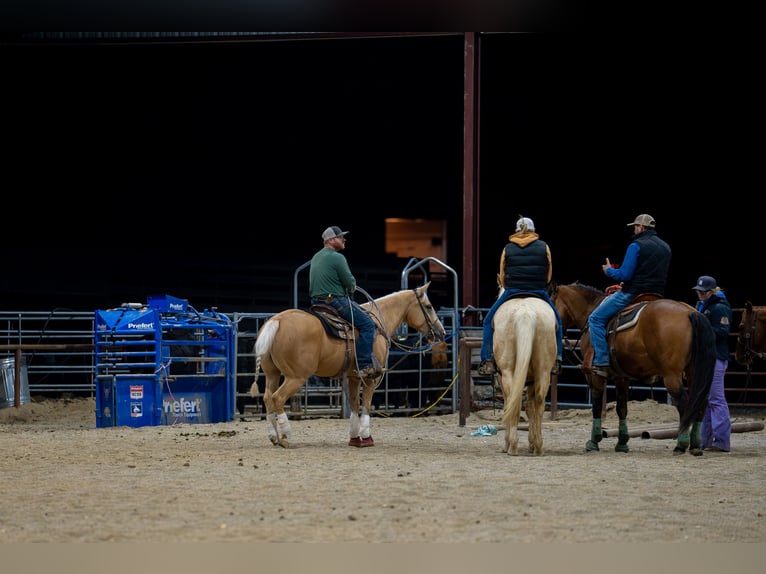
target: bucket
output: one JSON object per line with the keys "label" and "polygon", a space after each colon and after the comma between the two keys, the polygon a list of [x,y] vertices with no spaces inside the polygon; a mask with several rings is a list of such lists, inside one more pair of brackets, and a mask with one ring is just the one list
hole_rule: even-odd
{"label": "bucket", "polygon": [[[3,408],[15,406],[15,357],[5,357],[0,360],[0,376],[2,379],[2,385],[0,385],[0,408]],[[20,405],[31,402],[29,390],[27,365],[24,359],[22,358],[21,374],[20,381],[21,386],[20,391]]]}

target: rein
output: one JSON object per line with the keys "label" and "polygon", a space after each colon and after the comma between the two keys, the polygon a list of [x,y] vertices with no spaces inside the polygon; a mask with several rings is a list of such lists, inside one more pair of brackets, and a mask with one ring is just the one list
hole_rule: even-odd
{"label": "rein", "polygon": [[[386,327],[383,323],[381,314],[373,298],[361,287],[357,286],[356,290],[362,293],[371,304],[371,309],[376,309],[376,312],[370,314],[377,326],[379,332],[386,338],[387,344],[386,358],[385,363],[388,363],[388,358],[390,354],[390,347],[393,345],[403,352],[410,354],[414,354],[424,352],[432,349],[435,343],[424,347],[417,345],[409,347],[402,344],[388,334]],[[423,302],[423,297],[416,288],[411,289],[415,295],[421,311],[428,327],[428,333],[426,336],[429,342],[440,338],[433,328],[435,324],[430,318]],[[399,365],[407,356],[404,356],[396,363],[387,369],[390,370]],[[420,334],[418,341],[425,335]]]}

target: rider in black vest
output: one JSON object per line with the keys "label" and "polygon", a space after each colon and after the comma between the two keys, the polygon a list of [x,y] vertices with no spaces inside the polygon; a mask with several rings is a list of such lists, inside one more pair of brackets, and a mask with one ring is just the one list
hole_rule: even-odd
{"label": "rider in black vest", "polygon": [[492,375],[498,371],[493,358],[493,342],[494,330],[492,324],[493,317],[498,308],[513,295],[522,291],[532,293],[547,301],[554,311],[557,323],[557,360],[552,372],[559,373],[562,352],[563,336],[561,321],[556,308],[549,296],[546,287],[552,277],[552,267],[549,247],[535,232],[534,222],[529,218],[522,217],[517,221],[516,233],[512,234],[501,255],[498,279],[502,280],[503,293],[499,296],[484,318],[483,325],[483,336],[478,373],[483,376]]}
{"label": "rider in black vest", "polygon": [[[620,267],[613,267],[608,258],[601,269],[609,278],[621,282],[622,287],[606,297],[589,316],[588,325],[594,355],[592,360],[592,373],[598,377],[607,378],[609,373],[609,353],[606,338],[606,326],[610,318],[633,301],[636,295],[643,293],[657,293],[663,297],[672,253],[669,245],[657,235],[654,218],[648,214],[640,214],[635,220],[627,225],[633,227],[634,233]],[[583,369],[587,371],[591,369],[586,360]]]}

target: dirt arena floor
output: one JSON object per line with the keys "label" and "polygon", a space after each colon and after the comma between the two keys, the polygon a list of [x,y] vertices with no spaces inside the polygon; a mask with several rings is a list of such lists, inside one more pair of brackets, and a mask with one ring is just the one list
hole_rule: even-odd
{"label": "dirt arena floor", "polygon": [[[276,447],[269,442],[265,420],[199,425],[95,428],[95,400],[91,398],[34,400],[18,408],[0,409],[0,471],[5,491],[0,511],[0,538],[3,543],[156,542],[371,542],[387,543],[559,542],[766,543],[766,430],[733,433],[731,453],[707,452],[700,457],[672,455],[675,439],[630,439],[631,453],[614,453],[615,438],[603,438],[600,452],[584,452],[590,429],[590,411],[578,409],[560,411],[555,421],[547,413],[544,425],[544,456],[537,457],[526,453],[527,432],[520,432],[521,453],[518,457],[502,453],[503,429],[493,436],[472,435],[481,424],[498,423],[499,412],[491,409],[474,412],[462,428],[457,414],[413,417],[372,417],[374,448],[348,447],[348,420],[337,418],[294,419],[291,449]],[[629,407],[631,429],[677,421],[675,408],[652,401],[632,401]],[[764,414],[733,412],[734,422],[764,422]],[[612,404],[603,427],[617,428]]]}

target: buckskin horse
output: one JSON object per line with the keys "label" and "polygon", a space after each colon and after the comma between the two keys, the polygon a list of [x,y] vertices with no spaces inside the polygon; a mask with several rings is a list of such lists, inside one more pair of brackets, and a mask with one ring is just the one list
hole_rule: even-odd
{"label": "buckskin horse", "polygon": [[504,406],[502,418],[505,429],[505,443],[503,452],[514,455],[518,454],[518,426],[523,396],[526,388],[526,412],[528,420],[528,430],[529,452],[536,455],[543,455],[542,421],[545,410],[545,401],[550,385],[551,371],[555,363],[557,351],[555,315],[549,304],[544,300],[535,296],[521,296],[515,295],[500,306],[493,318],[494,333],[493,352],[504,399]]}
{"label": "buckskin horse", "polygon": [[[629,381],[646,381],[660,376],[679,413],[678,435],[673,454],[683,454],[688,450],[692,455],[702,456],[700,426],[706,405],[715,365],[715,336],[709,321],[700,313],[686,303],[663,298],[645,302],[635,302],[617,314],[607,325],[607,337],[610,350],[610,379],[614,381],[616,392],[616,410],[618,417],[618,441],[614,449],[619,452],[628,452],[627,401]],[[584,357],[592,352],[587,325],[589,315],[607,295],[603,291],[576,282],[555,287],[551,296],[561,317],[563,329],[577,327],[582,333],[580,347]],[[583,371],[592,391],[592,422],[591,437],[586,444],[586,451],[598,451],[602,435],[601,421],[602,405],[606,385],[602,378]]]}
{"label": "buckskin horse", "polygon": [[[373,394],[383,375],[365,380],[361,393],[361,414],[359,410],[361,378],[353,374],[356,367],[354,338],[350,335],[337,336],[329,334],[322,320],[316,314],[300,309],[288,309],[269,318],[260,329],[255,342],[254,351],[256,359],[255,380],[251,387],[251,396],[258,396],[257,380],[260,368],[265,376],[265,389],[263,400],[266,410],[269,438],[273,444],[288,448],[291,435],[291,427],[284,408],[285,403],[298,391],[311,375],[329,378],[340,378],[348,392],[350,419],[350,446],[361,447],[374,446],[370,425]],[[378,327],[373,349],[374,354],[381,365],[386,365],[392,336],[401,323],[405,323],[425,336],[432,344],[445,340],[445,330],[426,294],[430,282],[418,288],[402,290],[361,304],[371,315]]]}

